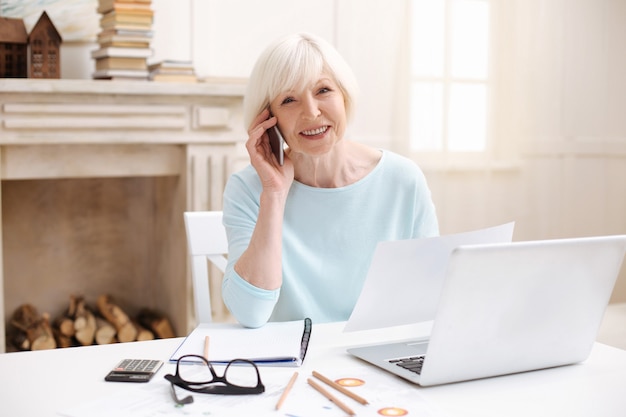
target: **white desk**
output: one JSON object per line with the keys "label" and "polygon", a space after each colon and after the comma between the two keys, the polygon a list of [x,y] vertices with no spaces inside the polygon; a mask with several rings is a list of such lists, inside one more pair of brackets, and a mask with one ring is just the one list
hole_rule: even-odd
{"label": "white desk", "polygon": [[[402,385],[434,404],[443,415],[456,416],[604,416],[626,416],[626,351],[595,343],[592,354],[585,363],[547,370],[428,388],[421,388],[394,378],[394,382]],[[80,403],[91,403],[100,398],[111,398],[145,384],[109,383],[103,380],[104,375],[122,358],[151,358],[167,360],[182,339],[178,338],[153,341],[30,352],[0,354],[0,415],[14,417],[23,416],[36,417],[56,416],[58,411]],[[368,372],[387,374],[348,355],[344,350],[347,346],[378,341],[385,337],[400,339],[410,337],[409,331],[427,333],[428,325],[422,325],[347,334],[342,334],[343,322],[323,325],[314,325],[312,338],[305,364],[298,369],[300,389],[304,389],[306,379],[314,369],[321,372],[325,369],[367,367]],[[262,375],[284,375],[285,382],[295,368],[261,368]],[[149,384],[163,384],[163,374],[173,371],[174,365],[166,364]],[[275,412],[275,416],[284,416],[282,412]]]}

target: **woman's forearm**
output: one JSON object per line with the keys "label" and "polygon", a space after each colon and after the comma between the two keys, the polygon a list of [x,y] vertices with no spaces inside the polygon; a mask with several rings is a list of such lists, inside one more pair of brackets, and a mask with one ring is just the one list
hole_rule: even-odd
{"label": "woman's forearm", "polygon": [[280,193],[261,192],[260,205],[257,221],[247,249],[241,255],[234,267],[235,271],[245,280],[256,287],[269,290],[279,289],[282,284],[282,224],[286,197]]}

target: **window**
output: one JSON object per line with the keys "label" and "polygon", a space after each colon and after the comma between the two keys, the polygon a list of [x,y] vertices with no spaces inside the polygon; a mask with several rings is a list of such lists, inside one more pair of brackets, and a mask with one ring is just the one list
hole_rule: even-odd
{"label": "window", "polygon": [[484,152],[488,150],[489,44],[489,0],[411,0],[411,60],[410,121],[410,147],[412,152],[440,152],[444,153],[463,152]]}

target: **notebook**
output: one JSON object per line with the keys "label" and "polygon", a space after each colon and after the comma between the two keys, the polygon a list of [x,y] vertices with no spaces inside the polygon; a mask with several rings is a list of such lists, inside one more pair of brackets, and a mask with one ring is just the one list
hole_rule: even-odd
{"label": "notebook", "polygon": [[[585,360],[590,353],[621,266],[626,248],[626,235],[463,246],[456,248],[451,255],[437,311],[429,340],[417,340],[349,348],[348,353],[419,385],[428,386],[510,374],[577,363]],[[397,362],[401,358],[416,358],[412,361]]]}
{"label": "notebook", "polygon": [[[192,354],[203,356],[206,352],[210,362],[222,364],[236,358],[249,359],[258,365],[271,366],[301,366],[305,358],[312,329],[312,322],[310,318],[301,320],[282,322],[270,322],[259,328],[245,328],[238,324],[219,323],[215,324],[199,324],[183,341],[170,358],[170,362],[176,362],[181,356]],[[208,353],[205,349],[205,339],[209,336]],[[188,360],[193,362],[193,357]]]}

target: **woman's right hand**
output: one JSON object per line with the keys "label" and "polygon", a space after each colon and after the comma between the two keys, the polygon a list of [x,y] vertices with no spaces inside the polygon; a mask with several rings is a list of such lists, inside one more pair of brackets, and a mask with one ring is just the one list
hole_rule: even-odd
{"label": "woman's right hand", "polygon": [[249,154],[252,166],[254,167],[261,180],[264,192],[277,193],[283,193],[285,197],[294,179],[294,170],[292,161],[285,154],[283,166],[281,166],[272,152],[268,135],[267,130],[277,124],[277,117],[270,117],[269,109],[265,109],[254,119],[248,132],[249,137],[246,143],[246,148]]}

